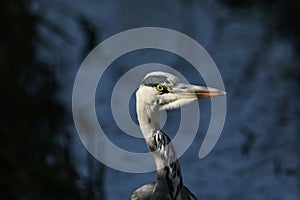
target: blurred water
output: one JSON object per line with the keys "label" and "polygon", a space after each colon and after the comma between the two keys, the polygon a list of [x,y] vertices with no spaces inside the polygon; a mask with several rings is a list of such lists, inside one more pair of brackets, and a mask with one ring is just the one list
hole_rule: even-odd
{"label": "blurred water", "polygon": [[[82,60],[82,49],[86,43],[83,32],[77,20],[83,18],[93,24],[97,33],[96,44],[118,32],[137,27],[150,26],[165,27],[180,31],[192,37],[205,47],[211,55],[219,68],[226,86],[228,101],[228,109],[226,123],[221,138],[211,153],[201,161],[197,156],[210,116],[210,100],[200,100],[201,116],[200,128],[194,143],[180,159],[185,184],[201,199],[298,199],[297,179],[294,173],[298,173],[298,155],[297,132],[296,128],[297,122],[296,113],[297,99],[293,97],[286,99],[292,90],[294,82],[286,76],[286,71],[292,71],[294,59],[292,46],[288,41],[284,41],[273,35],[269,35],[263,16],[256,14],[247,15],[234,13],[214,1],[209,2],[203,1],[162,1],[129,1],[107,0],[101,1],[91,0],[87,2],[82,0],[66,1],[54,0],[48,3],[40,1],[40,5],[33,8],[37,11],[44,9],[44,15],[62,27],[71,37],[71,44],[67,44],[49,36],[63,56],[69,68],[57,70],[63,86],[61,98],[69,109],[74,78]],[[155,50],[133,52],[123,56],[111,65],[99,83],[106,86],[97,92],[96,105],[97,112],[106,115],[106,119],[98,119],[109,133],[108,137],[121,147],[139,152],[147,151],[143,140],[132,138],[122,132],[115,124],[110,109],[110,93],[116,82],[121,75],[133,67],[143,63],[152,62],[162,63],[173,67],[185,75],[191,83],[204,83],[187,62],[171,54]],[[112,200],[129,198],[134,189],[155,179],[155,173],[137,174],[122,173],[107,167],[105,177],[105,188],[107,199]],[[79,169],[84,174],[87,170],[84,163],[86,153],[78,137],[74,136],[74,152],[80,162]],[[170,111],[168,115],[167,125],[164,129],[166,133],[173,133],[178,127],[178,111]],[[50,59],[48,53],[41,47],[41,59]],[[134,98],[129,106],[130,110],[134,109]],[[48,35],[47,31],[41,30],[42,34]],[[70,128],[75,132],[72,123]],[[131,111],[133,118],[135,113]]]}

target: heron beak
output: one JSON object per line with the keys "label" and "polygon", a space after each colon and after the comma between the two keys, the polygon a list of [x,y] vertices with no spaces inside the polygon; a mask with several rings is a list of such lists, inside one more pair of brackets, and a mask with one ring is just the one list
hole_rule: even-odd
{"label": "heron beak", "polygon": [[226,92],[224,91],[209,87],[206,87],[194,85],[180,84],[174,91],[175,94],[176,92],[177,97],[182,99],[189,98],[206,98],[219,96],[224,95],[226,95]]}

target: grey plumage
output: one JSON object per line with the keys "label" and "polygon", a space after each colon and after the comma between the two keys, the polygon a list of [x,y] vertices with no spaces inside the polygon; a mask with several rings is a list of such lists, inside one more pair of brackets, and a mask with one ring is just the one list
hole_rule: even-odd
{"label": "grey plumage", "polygon": [[168,199],[172,200],[178,197],[183,200],[187,200],[188,199],[193,200],[197,199],[183,184],[181,173],[181,169],[171,142],[170,138],[161,131],[157,131],[153,133],[153,137],[147,140],[152,141],[146,143],[150,144],[148,146],[151,151],[163,160],[169,164],[160,169],[157,169],[157,181],[143,186],[137,189],[131,196],[131,200],[164,199]]}
{"label": "grey plumage", "polygon": [[[144,185],[136,190],[132,195],[130,200],[151,200],[151,199],[153,196],[153,192],[155,184],[155,182],[154,182]],[[190,190],[185,186],[184,185],[182,191],[182,195],[181,199],[186,200],[197,200],[196,196],[194,196]]]}
{"label": "grey plumage", "polygon": [[168,77],[164,75],[156,74],[158,75],[151,75],[151,73],[148,77],[147,75],[142,82],[143,85],[150,86],[154,86],[156,84],[173,84],[177,81],[177,77],[176,77],[172,75],[168,75],[170,76]]}

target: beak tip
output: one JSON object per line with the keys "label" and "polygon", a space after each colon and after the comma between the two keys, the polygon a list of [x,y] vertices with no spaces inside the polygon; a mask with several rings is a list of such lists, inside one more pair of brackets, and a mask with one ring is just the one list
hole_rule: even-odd
{"label": "beak tip", "polygon": [[216,93],[219,94],[216,96],[223,96],[227,95],[227,92],[225,91],[220,90]]}

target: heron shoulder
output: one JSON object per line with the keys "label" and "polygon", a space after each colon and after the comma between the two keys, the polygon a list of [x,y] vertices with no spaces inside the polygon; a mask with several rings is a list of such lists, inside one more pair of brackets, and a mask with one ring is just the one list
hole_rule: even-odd
{"label": "heron shoulder", "polygon": [[131,196],[130,200],[150,200],[153,194],[154,186],[155,186],[155,182],[154,182],[144,185],[141,187],[135,190]]}
{"label": "heron shoulder", "polygon": [[[151,200],[151,199],[153,196],[153,191],[155,186],[155,182],[153,182],[148,184],[147,184],[135,190],[131,196],[130,200]],[[181,199],[184,200],[197,200],[197,197],[185,186],[183,186],[181,193]]]}

